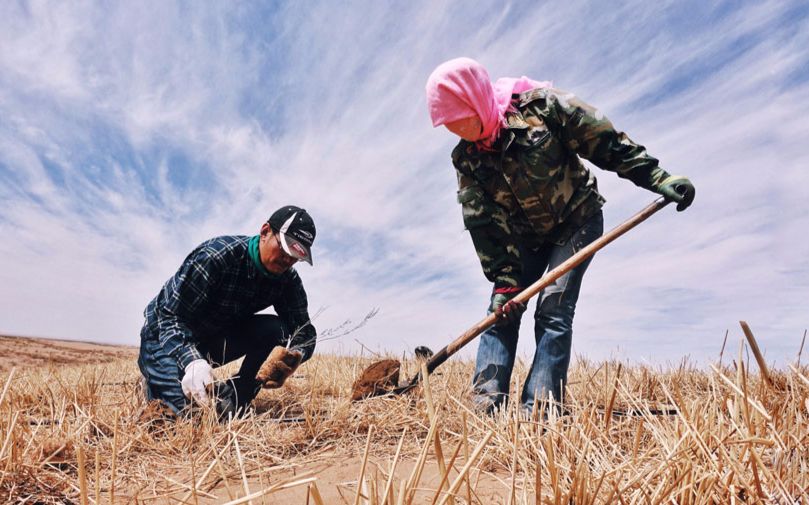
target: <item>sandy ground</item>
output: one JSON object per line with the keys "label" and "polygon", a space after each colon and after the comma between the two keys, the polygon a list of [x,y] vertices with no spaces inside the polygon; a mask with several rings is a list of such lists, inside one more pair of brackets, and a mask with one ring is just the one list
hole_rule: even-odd
{"label": "sandy ground", "polygon": [[[325,458],[319,461],[306,463],[294,470],[275,471],[268,469],[267,480],[248,482],[248,490],[253,493],[269,488],[274,484],[309,477],[317,477],[316,485],[324,504],[354,504],[356,485],[362,463],[362,456],[349,458]],[[483,473],[474,468],[472,475],[470,492],[474,503],[497,505],[507,503],[510,492],[510,476]],[[419,482],[419,489],[414,496],[412,504],[431,504],[440,481],[440,473],[432,453]],[[306,484],[294,488],[278,491],[253,500],[253,504],[315,504],[311,496],[307,496],[308,490]],[[382,461],[370,458],[366,468],[366,477],[382,485],[386,484],[392,458]],[[411,474],[416,461],[406,460],[398,463],[394,473],[392,488],[398,498],[398,485]],[[222,483],[209,496],[199,495],[196,500],[201,504],[223,503],[231,499]],[[246,495],[242,482],[229,482],[232,497]],[[456,469],[451,471],[445,490],[449,487],[458,475],[457,470],[464,466],[456,461]],[[467,495],[466,485],[462,483],[457,494],[464,499]],[[380,503],[384,489],[377,489],[377,495]]]}
{"label": "sandy ground", "polygon": [[29,367],[105,363],[118,359],[135,359],[138,351],[136,347],[118,346],[75,341],[40,339],[36,338],[8,336],[0,336],[0,373],[8,372],[13,366],[19,369]]}

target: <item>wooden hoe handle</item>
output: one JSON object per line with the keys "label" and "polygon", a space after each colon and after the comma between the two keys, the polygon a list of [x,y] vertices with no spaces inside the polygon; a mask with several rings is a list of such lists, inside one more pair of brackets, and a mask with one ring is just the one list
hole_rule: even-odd
{"label": "wooden hoe handle", "polygon": [[[525,303],[547,286],[594,254],[599,250],[639,224],[664,207],[670,202],[661,197],[650,204],[627,220],[601,236],[542,277],[513,298],[514,302]],[[427,369],[430,373],[473,339],[497,322],[497,315],[492,313],[470,328],[448,345],[436,353],[427,363]],[[418,384],[421,378],[419,373],[404,388],[409,389]]]}

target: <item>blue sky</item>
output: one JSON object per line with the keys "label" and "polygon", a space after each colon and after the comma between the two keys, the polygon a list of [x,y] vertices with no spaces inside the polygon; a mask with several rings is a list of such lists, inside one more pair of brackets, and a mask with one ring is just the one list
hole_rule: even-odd
{"label": "blue sky", "polygon": [[[490,290],[461,221],[449,153],[456,140],[445,130],[431,128],[424,99],[424,82],[434,66],[451,57],[470,56],[486,65],[492,77],[525,75],[573,92],[597,107],[673,172],[689,176],[698,188],[694,206],[682,214],[668,208],[597,255],[584,281],[574,328],[574,353],[594,359],[611,357],[662,364],[689,356],[700,363],[717,357],[727,328],[732,349],[737,349],[740,319],[748,320],[770,360],[782,364],[794,359],[809,321],[809,208],[806,170],[809,165],[809,7],[798,1],[728,2],[475,2],[355,2],[271,2],[271,7],[222,3],[3,2],[0,10],[0,333],[137,344],[143,308],[194,246],[213,235],[255,233],[274,208],[291,202],[308,208],[318,225],[314,267],[299,266],[320,330],[380,309],[365,327],[341,339],[321,343],[321,351],[359,352],[358,340],[371,349],[400,353],[421,344],[439,349],[483,316]],[[600,188],[606,197],[605,226],[613,227],[655,197],[596,167]],[[532,322],[525,317],[519,350],[524,357],[533,352]]]}

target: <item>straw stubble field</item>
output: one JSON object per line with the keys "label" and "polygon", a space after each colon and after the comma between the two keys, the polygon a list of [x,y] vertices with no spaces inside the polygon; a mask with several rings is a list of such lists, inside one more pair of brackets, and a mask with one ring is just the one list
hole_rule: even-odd
{"label": "straw stubble field", "polygon": [[[471,363],[451,360],[429,378],[429,385],[404,396],[350,403],[350,384],[370,359],[359,357],[317,356],[300,368],[284,389],[261,392],[250,416],[218,424],[211,415],[166,422],[149,412],[141,394],[135,358],[115,357],[109,363],[25,367],[3,372],[0,402],[0,501],[14,503],[327,503],[482,503],[606,504],[611,503],[809,503],[809,370],[797,364],[771,372],[768,383],[741,352],[739,358],[701,370],[685,363],[663,370],[614,362],[594,363],[580,360],[572,366],[566,412],[560,416],[537,407],[532,418],[520,419],[513,408],[489,418],[471,412],[468,398]],[[414,360],[402,364],[408,376],[419,368]],[[518,364],[516,378],[524,376],[524,365]],[[223,378],[234,368],[217,372]]]}

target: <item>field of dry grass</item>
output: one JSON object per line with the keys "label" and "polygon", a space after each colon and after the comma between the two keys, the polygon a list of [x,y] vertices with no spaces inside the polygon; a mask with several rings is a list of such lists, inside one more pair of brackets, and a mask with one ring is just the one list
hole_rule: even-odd
{"label": "field of dry grass", "polygon": [[19,369],[52,365],[70,365],[100,363],[107,363],[114,360],[131,358],[137,356],[137,348],[75,341],[42,339],[14,336],[6,336],[0,335],[0,373],[8,373],[13,366]]}
{"label": "field of dry grass", "polygon": [[[407,395],[352,403],[348,400],[351,383],[370,359],[319,355],[303,366],[282,390],[263,391],[256,400],[256,411],[247,417],[220,424],[210,414],[174,422],[147,421],[134,358],[118,358],[108,363],[15,368],[0,375],[0,501],[11,503],[243,503],[360,503],[543,503],[562,504],[809,503],[809,368],[796,365],[770,372],[770,384],[759,375],[755,362],[738,358],[703,370],[684,364],[664,370],[618,363],[576,362],[571,370],[567,413],[562,416],[537,412],[533,419],[520,420],[513,409],[494,417],[480,417],[470,410],[468,394],[472,363],[450,360],[429,378],[429,388],[420,388]],[[416,372],[418,364],[413,361],[404,363],[405,376]],[[525,370],[520,364],[516,375],[523,378]]]}

